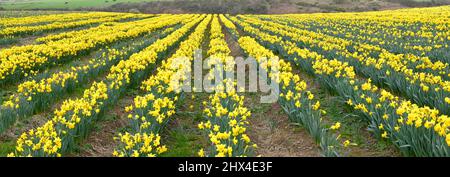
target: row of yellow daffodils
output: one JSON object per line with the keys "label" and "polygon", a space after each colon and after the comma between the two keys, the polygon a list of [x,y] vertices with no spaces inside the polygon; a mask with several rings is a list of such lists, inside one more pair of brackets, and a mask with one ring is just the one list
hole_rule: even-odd
{"label": "row of yellow daffodils", "polygon": [[[175,113],[176,104],[180,97],[180,88],[184,80],[187,79],[186,72],[191,69],[190,64],[193,59],[194,50],[201,47],[205,32],[211,19],[211,15],[203,16],[190,23],[193,24],[198,24],[193,33],[189,35],[187,39],[181,43],[179,47],[173,55],[162,63],[162,65],[157,69],[157,73],[143,82],[141,87],[147,94],[143,96],[135,96],[133,105],[127,106],[124,110],[131,113],[128,116],[132,128],[132,132],[126,132],[132,136],[138,136],[142,137],[149,136],[154,136],[159,137],[159,133],[168,122],[170,117]],[[147,144],[147,148],[141,148],[146,146],[144,141],[138,142],[125,139],[120,134],[115,139],[119,142],[113,153],[114,156],[125,157],[150,157],[159,155],[168,149],[164,146],[160,146],[159,140],[157,144]]]}
{"label": "row of yellow daffodils", "polygon": [[[100,12],[91,12],[87,13],[72,13],[54,14],[35,16],[20,17],[2,18],[0,20],[0,27],[21,26],[29,26],[42,24],[46,24],[56,22],[69,22],[93,18],[101,18],[114,16],[121,15],[127,15],[124,13],[120,13]],[[140,17],[144,17],[149,15],[143,15]]]}
{"label": "row of yellow daffodils", "polygon": [[[198,153],[199,156],[218,157],[239,157],[253,155],[253,148],[256,148],[256,144],[252,144],[249,137],[245,132],[249,123],[246,119],[251,117],[251,112],[244,105],[244,96],[239,96],[236,92],[235,85],[237,81],[226,79],[222,82],[215,81],[215,88],[210,88],[216,92],[209,96],[209,102],[204,102],[205,109],[203,113],[207,120],[198,124],[198,128],[204,132],[208,138],[209,145],[206,150],[202,148]],[[215,78],[216,74],[221,75],[218,77],[223,78],[225,72],[234,70],[235,63],[233,59],[230,55],[231,52],[225,40],[225,36],[222,32],[222,28],[217,15],[215,15],[211,23],[209,40],[210,38],[209,48],[207,52],[209,56],[207,65],[216,65],[208,73],[208,77],[212,82]],[[224,22],[225,17],[221,15],[222,22]],[[227,24],[229,26],[234,24]]]}
{"label": "row of yellow daffodils", "polygon": [[0,29],[0,36],[4,37],[7,36],[14,36],[26,34],[31,34],[39,32],[43,32],[61,29],[66,29],[84,26],[89,25],[98,24],[106,22],[111,22],[124,20],[143,17],[141,16],[143,15],[129,14],[125,15],[121,14],[117,14],[116,16],[111,16],[100,18],[91,18],[77,21],[67,22],[56,22],[48,24],[32,26],[17,26]]}

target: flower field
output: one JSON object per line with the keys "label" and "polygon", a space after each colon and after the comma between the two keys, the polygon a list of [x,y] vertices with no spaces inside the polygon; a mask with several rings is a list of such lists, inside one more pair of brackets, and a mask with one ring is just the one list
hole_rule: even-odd
{"label": "flower field", "polygon": [[[264,15],[192,14],[143,14],[100,12],[47,13],[14,17],[10,15],[0,18],[0,155],[11,157],[109,156],[120,157],[194,156],[207,157],[288,156],[385,156],[450,157],[450,6],[351,13],[331,13]],[[212,59],[199,66],[202,79],[211,80],[237,70],[238,57],[253,57],[259,69],[267,72],[270,85],[278,88],[274,103],[261,103],[258,98],[267,91],[249,92],[251,86],[239,87],[237,79],[225,79],[210,86],[211,92],[202,91],[195,85],[190,93],[180,88],[191,87],[191,72],[197,69],[195,63],[208,57]],[[210,67],[218,63],[224,63],[222,67]],[[249,74],[251,70],[244,67],[243,72]],[[246,81],[251,82],[251,73]]]}

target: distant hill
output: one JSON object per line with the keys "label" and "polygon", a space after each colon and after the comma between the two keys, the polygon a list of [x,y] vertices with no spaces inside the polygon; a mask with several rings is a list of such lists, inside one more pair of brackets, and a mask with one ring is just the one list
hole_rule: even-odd
{"label": "distant hill", "polygon": [[364,11],[394,9],[410,7],[425,7],[443,5],[450,5],[450,0],[0,0],[0,8],[9,9],[25,9],[70,10],[97,10],[108,11],[131,12],[154,13],[229,13],[233,14],[242,13],[270,14],[291,13],[335,12]]}
{"label": "distant hill", "polygon": [[444,5],[450,4],[450,0],[175,0],[173,1],[159,1],[139,3],[118,3],[107,8],[105,10],[126,12],[131,10],[132,11],[150,13],[220,13],[241,14],[245,13],[266,14],[295,13],[331,12],[365,11],[393,9],[412,7],[424,7]]}

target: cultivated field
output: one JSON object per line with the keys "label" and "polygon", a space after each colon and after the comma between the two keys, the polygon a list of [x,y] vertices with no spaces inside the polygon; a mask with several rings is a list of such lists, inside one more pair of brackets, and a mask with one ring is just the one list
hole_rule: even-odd
{"label": "cultivated field", "polygon": [[[328,156],[450,156],[450,6],[355,13],[330,13],[267,15],[189,14],[143,14],[96,12],[23,12],[5,15],[0,18],[0,156],[128,156],[137,157],[172,156]],[[276,103],[260,103],[260,97],[268,94],[263,91],[249,92],[251,86],[239,87],[235,79],[227,79],[213,84],[214,92],[197,92],[200,88],[193,86],[193,93],[179,89],[193,78],[186,77],[195,67],[192,63],[211,57],[207,64],[224,63],[226,67],[216,67],[212,70],[202,68],[204,80],[215,80],[214,72],[224,73],[237,70],[235,57],[255,57],[258,66],[269,73],[268,81],[279,88]],[[194,57],[198,48],[204,58]],[[252,70],[243,68],[247,74]]]}
{"label": "cultivated field", "polygon": [[134,12],[138,11],[144,13],[217,13],[244,14],[275,14],[298,13],[329,12],[348,12],[361,11],[388,10],[411,7],[424,7],[444,5],[450,5],[450,0],[0,0],[0,10],[4,9],[11,10],[88,10],[125,12]]}

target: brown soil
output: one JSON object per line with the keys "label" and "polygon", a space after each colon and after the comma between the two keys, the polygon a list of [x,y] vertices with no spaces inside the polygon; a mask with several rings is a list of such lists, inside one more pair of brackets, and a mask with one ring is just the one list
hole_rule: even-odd
{"label": "brown soil", "polygon": [[[253,142],[257,144],[256,154],[265,157],[316,157],[321,155],[319,149],[309,134],[305,130],[301,129],[296,125],[290,124],[287,115],[282,111],[280,106],[276,103],[273,103],[265,112],[253,113],[253,117],[249,119],[250,124],[248,132],[249,136],[251,137]],[[258,100],[249,100],[253,103]]]}
{"label": "brown soil", "polygon": [[356,146],[350,146],[347,150],[348,155],[346,156],[355,157],[400,157],[401,155],[396,148],[392,145],[388,147],[381,150],[377,150],[375,146],[376,146],[378,140],[377,140],[373,137],[367,131],[363,131],[363,137],[367,137],[367,141],[365,145],[363,146],[358,145]]}
{"label": "brown soil", "polygon": [[20,120],[13,126],[5,131],[4,133],[0,134],[0,142],[15,140],[24,132],[41,126],[47,122],[50,115],[51,114],[45,113],[41,113],[39,114],[33,115],[32,117],[28,118],[25,119],[27,120]]}
{"label": "brown soil", "polygon": [[80,153],[75,155],[82,157],[100,157],[111,156],[117,143],[113,138],[118,134],[120,129],[126,127],[128,124],[128,120],[126,117],[126,113],[123,107],[132,104],[133,100],[133,96],[126,96],[118,101],[114,108],[107,112],[104,117],[111,118],[106,120],[101,120],[97,123],[96,123],[98,130],[93,132],[80,145],[82,148]]}
{"label": "brown soil", "polygon": [[268,11],[269,14],[285,14],[298,13],[299,9],[300,8],[296,5],[285,3],[275,6],[271,7]]}

